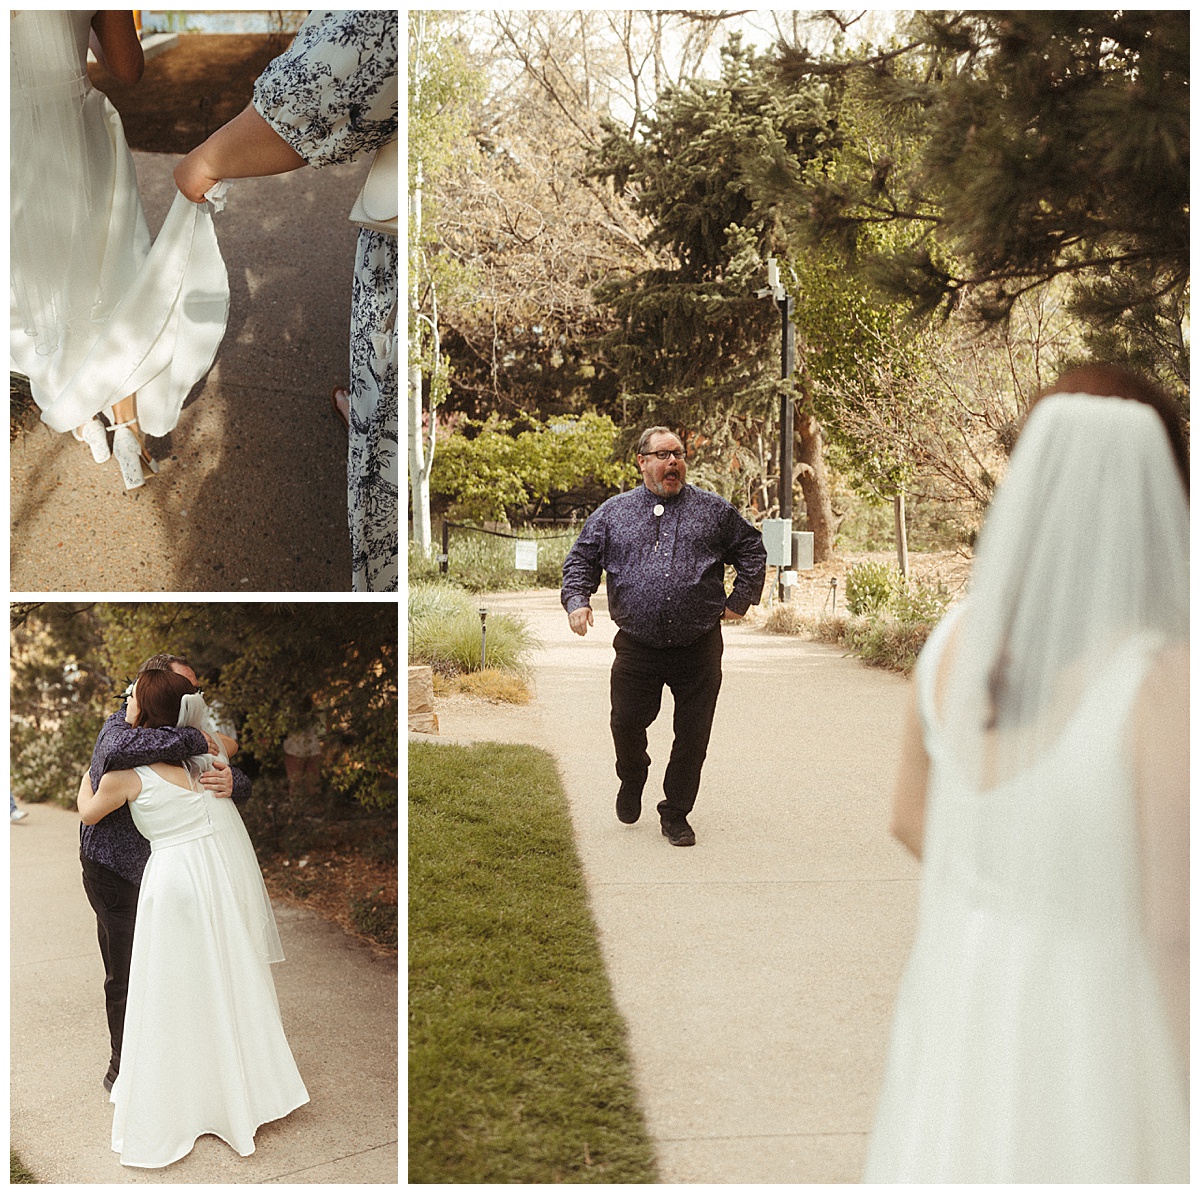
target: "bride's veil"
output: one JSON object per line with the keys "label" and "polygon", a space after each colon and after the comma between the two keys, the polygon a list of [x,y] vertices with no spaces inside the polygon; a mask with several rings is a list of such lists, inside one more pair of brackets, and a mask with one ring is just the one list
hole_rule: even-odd
{"label": "bride's veil", "polygon": [[[209,813],[215,829],[213,838],[241,913],[243,923],[261,959],[265,962],[283,961],[284,955],[270,901],[254,849],[233,799],[215,798],[209,801]],[[201,693],[182,696],[177,726],[197,728],[215,736],[217,725]],[[213,756],[205,755],[188,760],[189,773],[198,768],[195,774],[210,767]],[[219,757],[227,763],[228,759],[223,750]]]}
{"label": "bride's veil", "polygon": [[1085,697],[1110,679],[1119,662],[1188,638],[1188,515],[1187,497],[1161,418],[1151,406],[1132,400],[1066,392],[1045,397],[1032,409],[985,522],[978,544],[970,593],[964,604],[957,644],[946,678],[943,722],[950,756],[977,788],[989,789],[1020,773],[1051,749]]}

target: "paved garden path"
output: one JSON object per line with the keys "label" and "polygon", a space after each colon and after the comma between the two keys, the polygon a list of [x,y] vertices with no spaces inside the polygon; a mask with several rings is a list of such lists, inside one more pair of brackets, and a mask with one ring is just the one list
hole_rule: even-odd
{"label": "paved garden path", "polygon": [[397,969],[395,959],[378,957],[337,927],[307,912],[277,904],[275,909],[287,961],[272,967],[288,1039],[310,1096],[310,1103],[257,1131],[255,1152],[244,1159],[214,1136],[201,1137],[191,1155],[164,1169],[123,1168],[110,1146],[112,1107],[101,1084],[110,1055],[102,987],[104,971],[96,939],[96,921],[82,889],[78,856],[78,816],[54,806],[32,805],[27,819],[11,826],[10,1036],[11,1144],[41,1183],[396,1183],[397,1179]]}
{"label": "paved garden path", "polygon": [[618,1006],[628,1025],[637,1083],[664,1182],[857,1182],[882,1072],[891,1008],[915,922],[918,867],[887,833],[888,809],[907,681],[865,666],[833,647],[765,633],[745,623],[726,627],[723,686],[697,806],[690,819],[699,840],[694,848],[673,848],[662,838],[654,811],[670,741],[670,695],[651,733],[652,768],[642,819],[632,827],[617,822],[613,807],[617,787],[608,724],[608,680],[614,628],[597,600],[596,626],[581,640],[570,633],[555,592],[491,595],[480,604],[523,615],[543,642],[534,659],[535,703],[522,709],[451,700],[440,710],[442,737],[530,742],[554,753],[564,780],[600,940]]}

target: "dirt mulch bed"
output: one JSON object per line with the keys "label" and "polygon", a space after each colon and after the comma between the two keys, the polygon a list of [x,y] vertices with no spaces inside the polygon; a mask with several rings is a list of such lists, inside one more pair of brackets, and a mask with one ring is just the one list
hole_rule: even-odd
{"label": "dirt mulch bed", "polygon": [[356,853],[314,849],[297,860],[274,859],[262,862],[264,878],[271,897],[308,910],[339,925],[343,930],[371,947],[380,956],[397,957],[397,947],[382,942],[363,930],[362,920],[353,915],[353,901],[357,900],[395,910],[398,890],[398,869],[397,864],[373,860]]}
{"label": "dirt mulch bed", "polygon": [[269,62],[290,45],[293,33],[264,34],[179,34],[178,44],[148,60],[142,80],[133,86],[121,82],[97,65],[89,64],[89,75],[94,86],[107,95],[121,116],[127,141],[133,150],[178,154],[189,152],[246,107],[252,98],[254,82]]}

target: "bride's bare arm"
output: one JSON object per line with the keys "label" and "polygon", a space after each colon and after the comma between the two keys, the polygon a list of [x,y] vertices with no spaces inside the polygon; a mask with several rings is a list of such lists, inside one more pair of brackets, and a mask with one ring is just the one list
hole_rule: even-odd
{"label": "bride's bare arm", "polygon": [[277,134],[251,104],[236,117],[216,131],[203,143],[184,157],[175,170],[174,176],[178,189],[192,202],[201,202],[205,193],[219,180],[274,175],[288,172],[307,165],[304,159]]}
{"label": "bride's bare arm", "polygon": [[91,47],[101,65],[122,82],[131,84],[139,82],[144,72],[144,56],[131,11],[100,11],[93,14]]}
{"label": "bride's bare arm", "polygon": [[1182,645],[1162,653],[1142,684],[1134,714],[1133,741],[1141,863],[1144,924],[1154,955],[1169,1023],[1186,1064],[1189,1042],[1189,649]]}
{"label": "bride's bare arm", "polygon": [[77,807],[83,822],[89,825],[94,825],[122,805],[135,799],[141,790],[141,781],[134,771],[116,771],[107,773],[102,777],[98,790],[93,791],[89,772],[84,773],[77,798]]}
{"label": "bride's bare arm", "polygon": [[905,716],[899,763],[893,797],[892,815],[890,828],[893,835],[919,860],[922,855],[926,794],[929,771],[929,759],[924,747],[923,736],[918,709],[915,683],[910,689]]}

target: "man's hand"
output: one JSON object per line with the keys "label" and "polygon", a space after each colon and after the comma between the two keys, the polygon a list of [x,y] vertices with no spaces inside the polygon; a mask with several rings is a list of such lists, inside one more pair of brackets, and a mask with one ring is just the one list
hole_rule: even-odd
{"label": "man's hand", "polygon": [[213,768],[201,774],[199,778],[200,783],[216,797],[228,798],[232,796],[233,786],[233,777],[229,766],[218,759],[214,759]]}
{"label": "man's hand", "polygon": [[582,606],[569,613],[568,618],[571,631],[580,636],[585,636],[589,626],[595,625],[591,606]]}
{"label": "man's hand", "polygon": [[722,620],[742,620],[745,616],[744,614],[738,613],[727,607],[725,607],[722,616]]}

